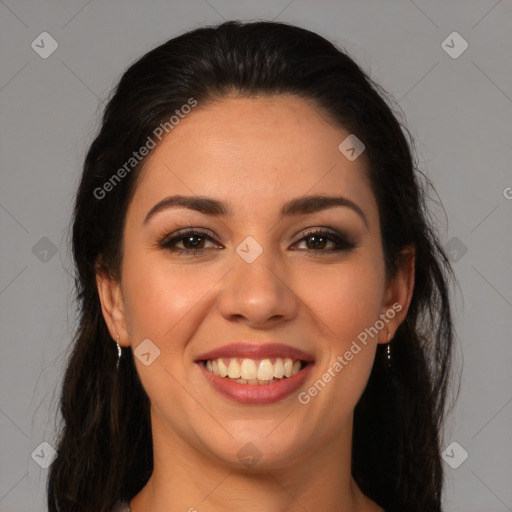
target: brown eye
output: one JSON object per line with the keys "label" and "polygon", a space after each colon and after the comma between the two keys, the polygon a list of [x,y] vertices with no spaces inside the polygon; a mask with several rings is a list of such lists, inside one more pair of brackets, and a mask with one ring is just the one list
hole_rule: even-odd
{"label": "brown eye", "polygon": [[[346,237],[332,232],[318,229],[319,230],[310,230],[298,241],[301,242],[305,241],[308,250],[317,254],[332,253],[347,250],[351,250],[357,246],[353,243],[348,241]],[[335,246],[330,249],[325,249],[329,242]]]}
{"label": "brown eye", "polygon": [[[187,231],[179,232],[179,234],[171,237],[167,236],[157,244],[163,249],[169,250],[174,253],[192,255],[200,254],[207,250],[203,245],[208,241],[214,242],[214,238],[203,232],[195,230],[189,230]],[[176,246],[181,243],[183,247],[182,248]]]}

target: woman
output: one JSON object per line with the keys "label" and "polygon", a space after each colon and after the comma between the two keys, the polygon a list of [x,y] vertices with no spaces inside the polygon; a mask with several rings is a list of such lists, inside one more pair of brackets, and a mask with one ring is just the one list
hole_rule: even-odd
{"label": "woman", "polygon": [[143,512],[260,510],[272,511],[441,511],[442,491],[441,435],[454,335],[449,302],[449,280],[454,276],[431,223],[410,147],[380,88],[345,54],[317,34],[288,24],[227,22],[217,27],[198,29],[171,40],[146,54],[126,71],[105,110],[101,128],[87,155],[74,211],[73,241],[80,320],[63,384],[61,406],[64,424],[47,484],[50,512],[129,510]]}

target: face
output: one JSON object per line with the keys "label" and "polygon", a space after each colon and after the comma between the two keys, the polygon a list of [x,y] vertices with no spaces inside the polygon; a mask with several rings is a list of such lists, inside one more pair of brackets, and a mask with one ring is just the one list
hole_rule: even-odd
{"label": "face", "polygon": [[[150,400],[154,438],[171,446],[189,446],[196,453],[231,465],[247,463],[246,455],[259,460],[259,466],[273,468],[295,463],[314,453],[340,446],[350,433],[353,410],[367,383],[378,343],[387,341],[387,328],[394,333],[402,316],[398,311],[407,300],[405,288],[398,282],[386,282],[377,204],[367,179],[364,153],[351,162],[337,147],[350,133],[330,123],[307,100],[281,95],[264,98],[227,98],[203,107],[199,105],[153,150],[142,172],[125,220],[121,279],[111,285],[112,307],[106,306],[105,280],[99,279],[105,316],[114,339],[120,332],[122,345],[131,345],[140,378]],[[203,212],[165,199],[176,195],[213,200]],[[308,201],[309,196],[326,196],[337,200]]]}

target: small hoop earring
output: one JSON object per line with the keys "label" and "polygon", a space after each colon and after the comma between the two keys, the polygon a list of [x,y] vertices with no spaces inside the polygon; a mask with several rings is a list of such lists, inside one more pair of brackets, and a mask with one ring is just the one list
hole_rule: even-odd
{"label": "small hoop earring", "polygon": [[121,347],[119,343],[119,338],[120,338],[119,334],[117,334],[116,345],[117,343],[118,357],[116,367],[117,368],[119,367],[120,359],[121,359],[122,351]]}

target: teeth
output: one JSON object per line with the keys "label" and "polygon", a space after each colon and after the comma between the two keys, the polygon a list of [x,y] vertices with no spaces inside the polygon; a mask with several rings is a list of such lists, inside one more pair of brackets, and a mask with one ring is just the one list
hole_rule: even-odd
{"label": "teeth", "polygon": [[282,378],[284,375],[284,364],[281,358],[277,358],[274,364],[274,377],[278,378]]}
{"label": "teeth", "polygon": [[228,368],[222,359],[218,359],[217,361],[218,363],[219,376],[224,377],[228,376]]}
{"label": "teeth", "polygon": [[[274,375],[274,367],[269,359],[265,359],[260,362],[257,373],[258,380],[263,381],[272,379]],[[299,364],[300,366],[300,361]]]}
{"label": "teeth", "polygon": [[293,361],[290,358],[286,358],[284,365],[284,374],[286,377],[290,377],[292,374]]}
{"label": "teeth", "polygon": [[255,360],[246,358],[242,359],[234,358],[227,359],[219,358],[220,359],[208,360],[205,365],[206,369],[213,374],[232,379],[239,383],[254,385],[270,384],[284,377],[290,377],[300,371],[302,366],[301,361],[288,358],[276,358],[273,365],[271,359]]}
{"label": "teeth", "polygon": [[240,378],[241,376],[241,371],[240,366],[237,359],[232,358],[229,363],[228,370],[228,377],[232,379]]}
{"label": "teeth", "polygon": [[241,365],[241,378],[248,380],[255,380],[258,374],[255,362],[251,359],[244,359]]}
{"label": "teeth", "polygon": [[263,381],[255,380],[237,379],[233,382],[244,384],[257,385],[265,385],[277,382],[275,379],[267,380]]}

